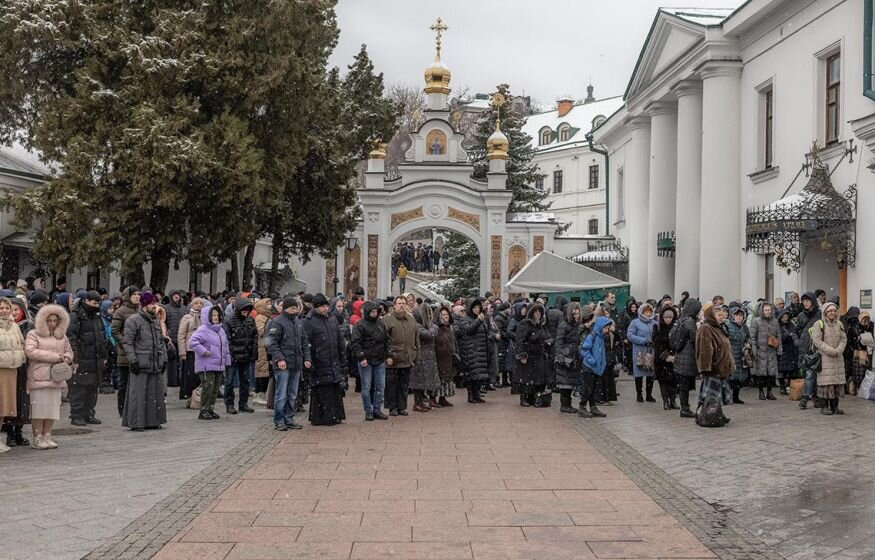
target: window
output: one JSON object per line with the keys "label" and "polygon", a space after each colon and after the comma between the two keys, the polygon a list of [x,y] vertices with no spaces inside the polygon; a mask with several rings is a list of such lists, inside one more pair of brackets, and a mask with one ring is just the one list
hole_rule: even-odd
{"label": "window", "polygon": [[535,188],[541,191],[545,190],[544,189],[544,177],[542,176],[538,176],[535,181]]}
{"label": "window", "polygon": [[86,288],[89,290],[97,290],[100,286],[100,282],[101,272],[99,268],[89,267],[88,268],[86,279]]}
{"label": "window", "polygon": [[569,140],[570,136],[570,127],[566,125],[562,126],[559,130],[559,141],[562,142]]}
{"label": "window", "polygon": [[768,169],[772,167],[773,163],[773,115],[774,103],[773,90],[771,87],[762,93],[763,99],[763,115],[764,119],[763,134],[763,151],[764,163],[763,168]]}
{"label": "window", "polygon": [[831,144],[837,142],[839,138],[840,120],[840,53],[837,53],[830,56],[826,59],[825,68],[826,72],[825,113],[826,120],[825,129],[825,138],[826,144]]}
{"label": "window", "polygon": [[545,145],[550,143],[552,138],[552,131],[548,128],[543,128],[540,133],[540,140],[539,145]]}
{"label": "window", "polygon": [[554,194],[558,193],[562,193],[563,185],[563,170],[557,170],[553,172],[553,192]]}
{"label": "window", "polygon": [[599,165],[589,165],[589,189],[595,189],[599,188]]}
{"label": "window", "polygon": [[588,234],[591,235],[598,235],[598,219],[594,218],[588,221]]}

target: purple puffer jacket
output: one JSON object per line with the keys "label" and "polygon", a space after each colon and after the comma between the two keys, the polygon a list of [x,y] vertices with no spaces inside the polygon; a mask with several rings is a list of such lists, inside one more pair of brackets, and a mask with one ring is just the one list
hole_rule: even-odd
{"label": "purple puffer jacket", "polygon": [[209,317],[211,307],[204,307],[201,312],[202,325],[195,330],[188,343],[188,349],[195,353],[195,373],[210,371],[223,371],[232,364],[226,333],[221,324],[210,324]]}

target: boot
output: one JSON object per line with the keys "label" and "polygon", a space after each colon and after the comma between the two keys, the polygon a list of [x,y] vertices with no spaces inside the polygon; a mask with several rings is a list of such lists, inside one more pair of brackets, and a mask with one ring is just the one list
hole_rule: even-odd
{"label": "boot", "polygon": [[636,393],[636,402],[643,403],[644,401],[642,393],[643,378],[639,377],[634,378]]}
{"label": "boot", "polygon": [[804,396],[800,399],[799,404],[799,408],[803,410],[807,409],[808,399],[808,398]]}
{"label": "boot", "polygon": [[[420,403],[416,403],[413,408],[413,411],[418,412],[428,412],[429,410],[424,406]],[[470,399],[469,397],[469,402],[473,402]]]}
{"label": "boot", "polygon": [[826,415],[833,415],[834,413],[831,407],[832,406],[822,406],[820,410],[821,414]]}
{"label": "boot", "polygon": [[669,399],[665,397],[662,398],[663,405],[663,409],[666,410],[670,410],[671,408],[669,401]]}
{"label": "boot", "polygon": [[15,447],[17,444],[15,440],[13,428],[11,424],[5,424],[4,428],[6,432],[6,446],[11,447]]}
{"label": "boot", "polygon": [[605,413],[601,412],[595,404],[591,404],[593,405],[590,405],[590,413],[592,417],[597,417],[602,418],[607,417]]}
{"label": "boot", "polygon": [[773,400],[771,401],[777,400],[775,396],[773,395],[772,388],[771,386],[770,386],[766,388],[766,399],[769,400]]}
{"label": "boot", "polygon": [[758,395],[758,399],[761,400],[766,400],[764,389],[761,385],[758,390],[759,394]]}
{"label": "boot", "polygon": [[645,386],[646,388],[646,402],[656,402],[655,398],[652,395],[654,381],[652,377],[647,377]]}
{"label": "boot", "polygon": [[438,401],[438,402],[441,407],[450,407],[454,406],[453,404],[446,399],[446,397],[442,396],[441,396]]}
{"label": "boot", "polygon": [[839,403],[839,399],[835,398],[837,399],[831,399],[830,406],[831,409],[834,415],[842,415],[845,413],[838,407]]}
{"label": "boot", "polygon": [[[467,401],[469,403],[476,403],[479,398],[479,394],[477,394],[475,396],[475,393],[470,384],[469,384],[467,388],[467,392],[468,396]],[[479,393],[479,388],[477,389],[478,393]]]}
{"label": "boot", "polygon": [[530,407],[533,405],[529,402],[528,395],[524,393],[520,393],[520,406],[525,407]]}
{"label": "boot", "polygon": [[434,396],[430,397],[430,398],[428,402],[428,406],[431,408],[440,408],[441,406],[435,398]]}
{"label": "boot", "polygon": [[783,395],[788,395],[788,393],[786,379],[783,378],[779,380],[780,390],[780,394]]}
{"label": "boot", "polygon": [[740,392],[741,388],[739,384],[733,383],[732,389],[733,397],[732,402],[735,404],[746,404],[740,398]]}
{"label": "boot", "polygon": [[560,412],[573,414],[578,412],[578,410],[572,406],[572,401],[571,390],[567,389],[563,389],[560,393]]}
{"label": "boot", "polygon": [[695,418],[695,413],[690,409],[689,404],[689,392],[685,390],[681,390],[679,395],[681,408],[679,413],[681,418]]}
{"label": "boot", "polygon": [[578,416],[582,418],[592,418],[593,414],[585,408],[585,403],[581,402],[580,407],[577,413]]}

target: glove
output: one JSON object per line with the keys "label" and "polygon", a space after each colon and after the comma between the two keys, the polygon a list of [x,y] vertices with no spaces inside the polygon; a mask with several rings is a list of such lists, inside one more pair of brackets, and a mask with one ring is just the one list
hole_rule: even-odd
{"label": "glove", "polygon": [[137,375],[141,372],[140,371],[138,363],[134,362],[130,364],[129,365],[130,374]]}

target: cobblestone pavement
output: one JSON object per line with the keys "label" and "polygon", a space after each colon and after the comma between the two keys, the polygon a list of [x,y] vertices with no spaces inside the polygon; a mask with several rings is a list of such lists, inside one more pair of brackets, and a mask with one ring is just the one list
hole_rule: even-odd
{"label": "cobblestone pavement", "polygon": [[[59,449],[43,451],[17,447],[0,457],[0,531],[3,535],[0,556],[4,560],[54,560],[79,559],[139,517],[193,476],[202,471],[269,422],[268,411],[263,411],[210,422],[196,421],[196,411],[186,410],[182,402],[174,399],[168,401],[168,424],[160,431],[134,433],[121,427],[115,404],[116,395],[100,395],[97,415],[104,423],[85,435],[57,435]],[[56,426],[56,430],[72,428],[65,417]],[[70,412],[66,404],[61,412],[63,418]],[[182,528],[186,524],[181,522],[175,527]]]}
{"label": "cobblestone pavement", "polygon": [[598,425],[617,436],[642,456],[721,511],[734,523],[747,529],[785,557],[792,560],[828,559],[832,560],[875,559],[875,437],[875,403],[849,396],[841,402],[845,416],[823,416],[814,408],[802,411],[784,396],[775,401],[759,401],[755,389],[744,389],[741,395],[746,404],[725,407],[726,414],[733,420],[725,428],[713,430],[696,427],[691,421],[679,418],[677,412],[664,412],[660,403],[635,404],[631,378],[625,377],[620,382],[621,404],[604,409],[609,416]]}
{"label": "cobblestone pavement", "polygon": [[307,427],[301,432],[287,432],[271,451],[228,488],[154,557],[158,560],[190,558],[224,560],[310,558],[499,559],[716,558],[714,554],[575,430],[575,423],[584,422],[547,410],[519,408],[516,398],[504,391],[490,394],[488,405],[467,405],[459,395],[456,407],[366,424],[353,395],[346,400],[348,421],[338,427]]}

